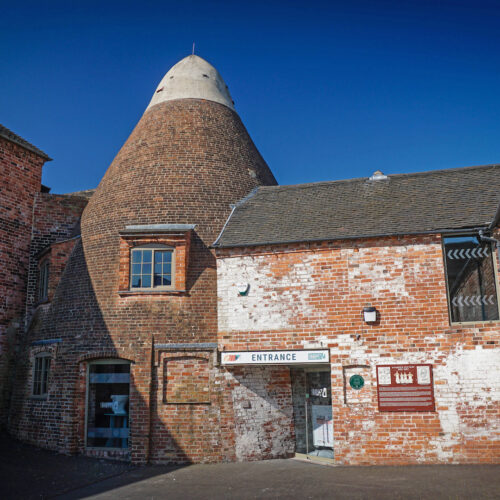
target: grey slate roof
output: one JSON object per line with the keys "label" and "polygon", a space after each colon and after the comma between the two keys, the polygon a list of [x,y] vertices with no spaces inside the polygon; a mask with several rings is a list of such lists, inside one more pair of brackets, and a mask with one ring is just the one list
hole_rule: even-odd
{"label": "grey slate roof", "polygon": [[388,235],[417,234],[488,226],[493,220],[500,203],[500,164],[416,173],[389,175],[385,180],[372,180],[365,178],[285,186],[270,186],[260,187],[237,204],[223,231],[213,246],[222,247],[249,246],[279,243],[357,238]]}
{"label": "grey slate roof", "polygon": [[14,143],[19,145],[43,158],[47,161],[53,160],[45,153],[41,150],[30,143],[4,126],[0,124],[0,136]]}

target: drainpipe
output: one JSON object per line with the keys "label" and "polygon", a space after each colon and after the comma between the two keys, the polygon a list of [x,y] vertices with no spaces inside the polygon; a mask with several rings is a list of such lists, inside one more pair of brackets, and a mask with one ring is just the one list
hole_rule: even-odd
{"label": "drainpipe", "polygon": [[[480,240],[485,241],[487,241],[496,245],[498,257],[498,261],[500,262],[500,240],[492,237],[491,236],[487,236],[485,235],[483,230],[479,230],[479,236]],[[489,227],[492,228],[492,226]],[[499,212],[500,214],[500,209]]]}
{"label": "drainpipe", "polygon": [[[485,236],[484,230],[480,229],[479,232],[479,236],[481,240],[496,244],[497,249],[499,256],[500,260],[500,240],[497,239],[490,236]],[[489,225],[487,229],[488,232],[492,232],[496,226],[500,224],[500,203],[490,225]]]}
{"label": "drainpipe", "polygon": [[[151,459],[153,440],[153,419],[155,415],[153,411],[153,398],[156,397],[155,387],[154,380],[156,376],[155,367],[155,340],[154,335],[151,335],[151,353],[150,376],[149,399],[149,417],[148,448],[146,458],[146,463],[149,464]],[[156,407],[156,401],[155,403],[155,409]]]}
{"label": "drainpipe", "polygon": [[483,230],[479,230],[479,238],[483,241],[487,241],[496,244],[497,248],[500,248],[500,240],[497,239],[492,237],[489,237],[485,235]]}

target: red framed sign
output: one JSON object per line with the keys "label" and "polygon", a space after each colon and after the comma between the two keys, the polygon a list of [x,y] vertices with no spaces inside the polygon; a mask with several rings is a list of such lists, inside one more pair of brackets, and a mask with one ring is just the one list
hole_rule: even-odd
{"label": "red framed sign", "polygon": [[379,365],[376,367],[377,371],[377,382],[378,404],[379,411],[393,412],[402,411],[409,411],[418,412],[435,410],[435,404],[433,386],[433,373],[431,364],[410,364],[406,365]]}

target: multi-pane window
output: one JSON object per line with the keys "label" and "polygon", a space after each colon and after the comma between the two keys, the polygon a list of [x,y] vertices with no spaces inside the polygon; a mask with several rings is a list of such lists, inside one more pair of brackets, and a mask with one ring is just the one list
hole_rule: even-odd
{"label": "multi-pane window", "polygon": [[452,322],[465,322],[495,320],[499,320],[499,313],[496,275],[494,265],[494,256],[491,245],[482,241],[478,237],[472,236],[444,237],[444,245],[449,304]]}
{"label": "multi-pane window", "polygon": [[162,246],[155,247],[150,246],[148,247],[142,247],[131,249],[131,270],[130,274],[131,278],[130,283],[131,288],[171,288],[173,281],[173,250]]}
{"label": "multi-pane window", "polygon": [[51,358],[47,355],[40,355],[35,357],[34,361],[33,384],[33,396],[46,396],[48,392],[48,380],[50,368]]}
{"label": "multi-pane window", "polygon": [[49,263],[47,260],[41,264],[39,268],[38,292],[38,300],[43,300],[47,298],[48,292],[49,270]]}

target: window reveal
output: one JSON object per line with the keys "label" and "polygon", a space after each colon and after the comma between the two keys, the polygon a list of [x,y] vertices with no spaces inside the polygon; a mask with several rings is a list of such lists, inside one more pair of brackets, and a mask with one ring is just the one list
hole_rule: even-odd
{"label": "window reveal", "polygon": [[111,360],[102,362],[95,362],[89,365],[88,378],[87,421],[87,446],[92,447],[119,448],[128,448],[129,430],[129,396],[130,374],[130,363],[118,360]]}
{"label": "window reveal", "polygon": [[452,322],[464,322],[498,320],[499,316],[497,287],[493,256],[491,245],[480,241],[477,237],[469,236],[444,238],[444,245],[449,304]]}
{"label": "window reveal", "polygon": [[171,249],[159,248],[135,248],[131,250],[131,273],[130,286],[132,289],[137,288],[171,288],[173,281],[173,252]]}
{"label": "window reveal", "polygon": [[32,394],[35,396],[46,396],[48,392],[48,380],[50,368],[51,358],[45,354],[36,356],[34,360],[33,385],[33,390]]}

